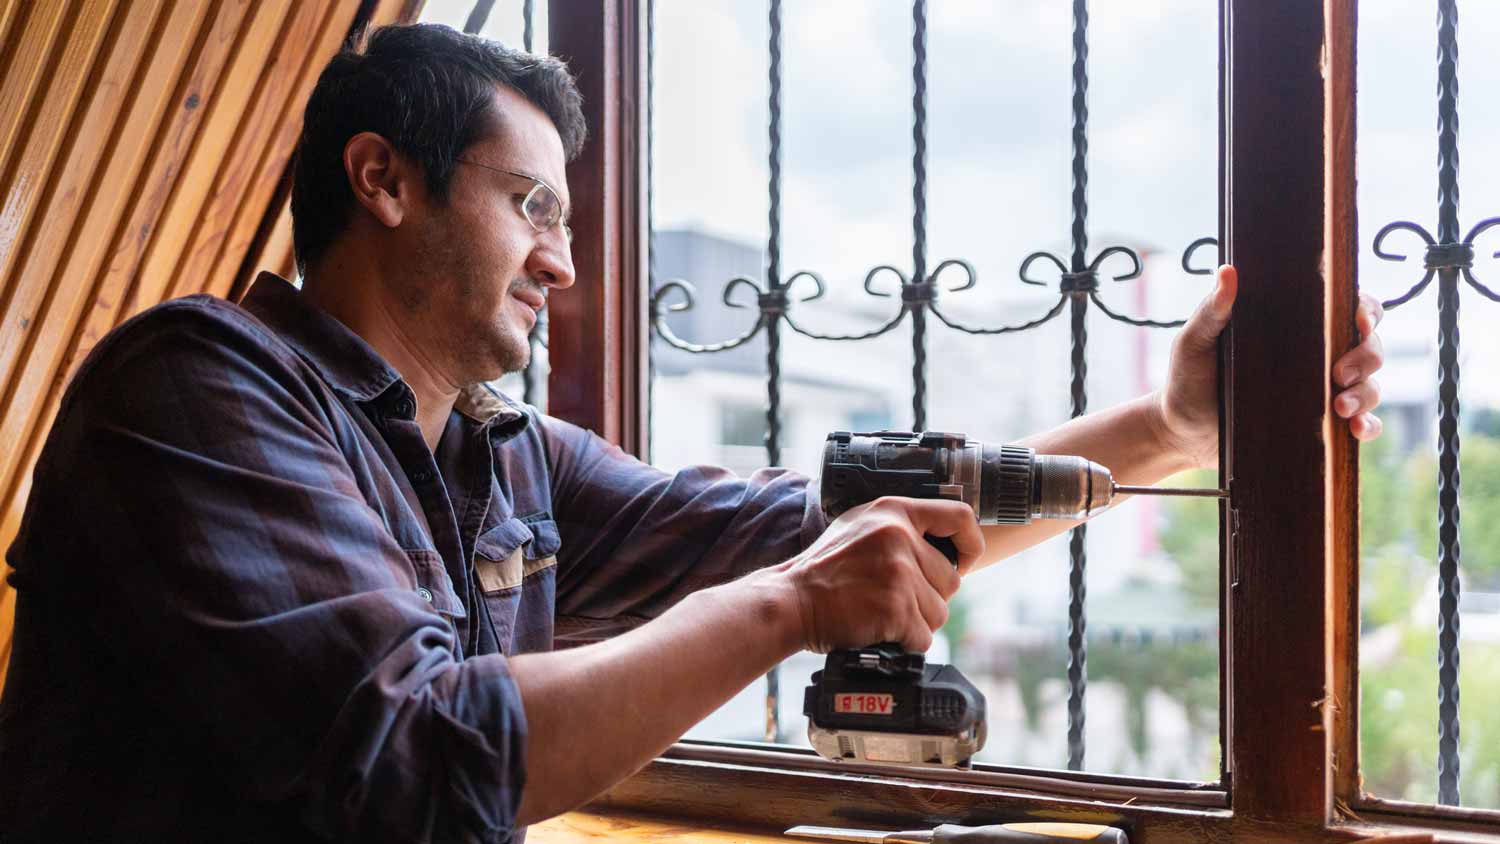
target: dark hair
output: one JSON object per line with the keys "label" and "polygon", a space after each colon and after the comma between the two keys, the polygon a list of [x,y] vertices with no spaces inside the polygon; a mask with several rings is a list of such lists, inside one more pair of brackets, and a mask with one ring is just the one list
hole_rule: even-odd
{"label": "dark hair", "polygon": [[379,134],[422,168],[429,191],[440,200],[446,199],[457,157],[492,125],[496,117],[493,95],[496,84],[509,86],[548,115],[560,135],[567,161],[576,158],[587,135],[579,91],[564,62],[551,57],[535,55],[433,23],[377,28],[361,47],[357,39],[344,47],[326,66],[309,98],[295,158],[291,203],[297,265],[300,272],[319,259],[348,224],[354,200],[341,159],[349,138],[366,131]]}

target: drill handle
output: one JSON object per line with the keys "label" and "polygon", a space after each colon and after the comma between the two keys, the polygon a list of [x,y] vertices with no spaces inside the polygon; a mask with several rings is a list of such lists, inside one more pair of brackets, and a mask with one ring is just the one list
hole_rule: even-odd
{"label": "drill handle", "polygon": [[[956,566],[958,559],[958,552],[955,544],[951,538],[924,534],[924,538],[931,544],[940,551]],[[887,664],[887,660],[896,660],[897,656],[906,653],[905,648],[898,643],[890,642],[883,642],[867,647],[866,651],[882,650],[887,654],[886,659],[879,660],[879,664],[883,666]],[[921,674],[921,664],[920,657],[916,663],[915,676],[919,678]],[[912,669],[903,664],[900,671],[905,672]],[[882,673],[895,673],[894,670],[882,669]],[[850,649],[841,649],[838,654],[848,653]]]}
{"label": "drill handle", "polygon": [[942,552],[947,559],[956,566],[958,563],[958,551],[956,545],[950,537],[941,537],[930,534],[925,534],[924,537],[929,543]]}

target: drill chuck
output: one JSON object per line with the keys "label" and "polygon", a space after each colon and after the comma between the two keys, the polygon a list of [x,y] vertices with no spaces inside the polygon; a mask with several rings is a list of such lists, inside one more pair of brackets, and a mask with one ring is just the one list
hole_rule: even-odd
{"label": "drill chuck", "polygon": [[1081,457],[1062,455],[1035,455],[1034,460],[1034,481],[1032,499],[1032,515],[1037,518],[1050,519],[1086,519],[1111,505],[1115,490],[1114,478],[1106,467]]}

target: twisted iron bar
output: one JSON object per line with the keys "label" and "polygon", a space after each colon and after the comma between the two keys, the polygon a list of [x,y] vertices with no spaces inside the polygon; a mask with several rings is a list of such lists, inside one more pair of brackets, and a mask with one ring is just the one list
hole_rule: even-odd
{"label": "twisted iron bar", "polygon": [[1404,261],[1407,256],[1386,251],[1384,240],[1398,230],[1416,234],[1426,245],[1423,277],[1405,293],[1383,303],[1386,308],[1396,308],[1419,296],[1436,276],[1438,283],[1439,338],[1438,345],[1439,460],[1438,465],[1438,539],[1437,558],[1439,573],[1438,662],[1438,801],[1446,806],[1460,804],[1459,707],[1460,537],[1459,343],[1459,278],[1490,300],[1500,301],[1500,297],[1473,276],[1474,241],[1482,233],[1500,223],[1500,218],[1488,218],[1475,225],[1463,239],[1459,237],[1457,26],[1456,0],[1438,0],[1437,26],[1438,30],[1438,225],[1436,238],[1417,223],[1402,220],[1386,224],[1373,240],[1373,253],[1382,260]]}
{"label": "twisted iron bar", "polygon": [[[1087,238],[1087,88],[1087,29],[1088,23],[1087,0],[1073,0],[1072,125],[1072,235],[1071,276],[1097,285],[1096,268],[1109,250],[1096,257],[1094,264],[1086,264]],[[1066,670],[1069,688],[1068,701],[1067,767],[1071,770],[1081,770],[1084,762],[1087,676],[1086,603],[1086,546],[1087,524],[1082,524],[1071,530],[1069,549],[1068,661]],[[1076,418],[1086,413],[1087,331],[1085,319],[1088,303],[1086,298],[1074,294],[1071,298],[1071,417]],[[1138,275],[1139,257],[1132,253]]]}
{"label": "twisted iron bar", "polygon": [[463,31],[468,34],[477,34],[482,30],[493,8],[495,0],[478,0],[472,8],[464,24]]}
{"label": "twisted iron bar", "polygon": [[[768,289],[762,293],[762,321],[766,323],[767,341],[768,399],[766,415],[767,424],[766,445],[768,464],[774,466],[780,464],[780,343],[779,319],[767,319],[770,315],[766,313],[767,293],[780,297],[769,301],[780,304],[783,314],[785,309],[785,295],[780,277],[781,129],[782,96],[781,87],[781,53],[782,49],[781,0],[769,0],[769,115],[768,138],[769,191],[767,264],[766,277]],[[779,739],[779,665],[768,671],[765,722],[765,737],[768,742]],[[725,290],[725,300],[727,304],[729,291]]]}
{"label": "twisted iron bar", "polygon": [[[921,289],[904,282],[902,289],[904,302],[913,302],[905,296],[910,291],[924,302],[931,302],[931,285],[926,273],[927,151],[926,65],[927,49],[926,0],[913,0],[913,131],[913,272],[910,280],[927,282]],[[907,305],[912,317],[913,381],[913,431],[926,430],[927,361],[925,308]]]}

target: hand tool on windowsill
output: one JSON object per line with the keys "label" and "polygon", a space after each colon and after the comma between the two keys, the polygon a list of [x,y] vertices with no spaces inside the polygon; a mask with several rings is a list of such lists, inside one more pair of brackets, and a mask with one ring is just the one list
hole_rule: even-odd
{"label": "hand tool on windowsill", "polygon": [[974,827],[946,824],[927,830],[885,832],[869,830],[814,826],[798,826],[787,830],[785,834],[789,836],[871,844],[1074,844],[1079,841],[1094,844],[1128,844],[1128,837],[1120,828],[1093,824],[1043,822],[999,824]]}
{"label": "hand tool on windowsill", "polygon": [[[1039,455],[1029,447],[980,443],[958,433],[870,432],[834,432],[827,437],[821,471],[821,507],[830,519],[853,507],[886,496],[954,499],[969,504],[981,524],[1028,524],[1035,518],[1072,520],[1090,517],[1111,505],[1119,494],[1228,497],[1226,490],[1143,487],[1117,484],[1108,468],[1082,457],[1063,455]],[[985,740],[985,701],[981,692],[953,666],[926,663],[923,654],[908,654],[898,643],[880,643],[869,647],[831,652],[803,696],[810,744],[823,758],[881,764],[966,768]],[[950,538],[928,536],[928,540],[956,563],[958,554]]]}

